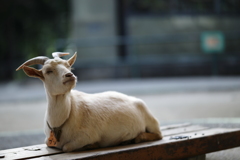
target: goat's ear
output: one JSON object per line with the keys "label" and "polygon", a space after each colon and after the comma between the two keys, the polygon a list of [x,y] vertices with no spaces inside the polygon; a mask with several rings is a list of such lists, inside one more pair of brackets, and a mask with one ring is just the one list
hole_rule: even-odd
{"label": "goat's ear", "polygon": [[42,81],[44,78],[41,70],[38,70],[34,68],[26,66],[24,66],[23,69],[27,76],[28,75],[30,77],[40,78]]}
{"label": "goat's ear", "polygon": [[77,56],[77,52],[75,52],[75,54],[69,59],[68,60],[69,65],[72,66],[76,60]]}

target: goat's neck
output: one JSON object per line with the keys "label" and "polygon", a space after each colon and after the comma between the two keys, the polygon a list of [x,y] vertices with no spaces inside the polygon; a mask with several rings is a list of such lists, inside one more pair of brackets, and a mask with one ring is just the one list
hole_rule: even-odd
{"label": "goat's neck", "polygon": [[68,118],[71,110],[71,93],[69,92],[64,94],[58,95],[54,95],[54,96],[47,93],[48,105],[47,113],[46,116],[47,116],[46,119],[52,128],[54,127],[58,127],[62,125]]}

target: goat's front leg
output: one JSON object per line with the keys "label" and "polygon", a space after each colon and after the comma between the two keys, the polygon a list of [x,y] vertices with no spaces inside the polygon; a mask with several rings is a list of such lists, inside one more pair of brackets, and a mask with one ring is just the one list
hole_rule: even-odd
{"label": "goat's front leg", "polygon": [[93,144],[89,144],[83,147],[82,150],[90,150],[100,148],[99,142],[98,144],[97,142]]}
{"label": "goat's front leg", "polygon": [[71,141],[65,144],[64,145],[62,148],[63,152],[70,152],[77,149],[84,147],[80,145],[79,142],[73,141]]}
{"label": "goat's front leg", "polygon": [[62,148],[63,152],[70,152],[81,148],[87,144],[80,144],[82,143],[77,140],[73,140],[69,142],[65,144],[64,144]]}
{"label": "goat's front leg", "polygon": [[100,148],[98,143],[97,142],[95,143],[87,143],[80,140],[73,140],[69,142],[65,144],[64,144],[62,148],[63,152],[69,152],[77,150],[86,150]]}

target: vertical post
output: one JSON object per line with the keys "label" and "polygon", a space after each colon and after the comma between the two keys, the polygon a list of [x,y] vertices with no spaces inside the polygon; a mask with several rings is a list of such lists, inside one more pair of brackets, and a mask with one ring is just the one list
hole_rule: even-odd
{"label": "vertical post", "polygon": [[208,54],[211,54],[212,74],[213,75],[215,76],[219,74],[218,64],[219,56],[218,54],[222,53],[224,51],[225,45],[224,36],[222,32],[218,31],[206,31],[201,34],[201,46],[203,51]]}
{"label": "vertical post", "polygon": [[221,0],[215,0],[214,2],[214,6],[215,12],[218,16],[219,15],[221,11]]}
{"label": "vertical post", "polygon": [[118,44],[117,48],[117,52],[119,60],[121,61],[125,61],[127,57],[127,51],[126,46],[124,42],[124,39],[127,34],[126,31],[126,24],[125,9],[125,5],[124,0],[116,0],[116,26],[117,36],[120,37],[120,44]]}
{"label": "vertical post", "polygon": [[210,56],[212,56],[212,74],[213,76],[217,76],[219,74],[218,63],[218,57],[217,53],[214,53]]}

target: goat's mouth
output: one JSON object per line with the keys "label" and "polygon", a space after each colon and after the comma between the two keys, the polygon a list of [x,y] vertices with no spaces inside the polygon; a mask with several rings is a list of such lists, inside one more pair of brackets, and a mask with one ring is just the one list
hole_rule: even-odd
{"label": "goat's mouth", "polygon": [[75,82],[76,78],[74,77],[70,77],[69,79],[63,82],[64,85],[69,82]]}

